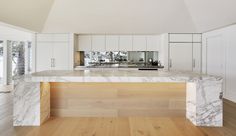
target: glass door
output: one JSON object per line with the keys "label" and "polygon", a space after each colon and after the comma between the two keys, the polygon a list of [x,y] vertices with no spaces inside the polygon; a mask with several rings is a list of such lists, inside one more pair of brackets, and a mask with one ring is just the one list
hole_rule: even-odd
{"label": "glass door", "polygon": [[19,78],[20,76],[25,74],[25,42],[11,41],[9,41],[9,43],[11,46],[11,73],[12,79]]}
{"label": "glass door", "polygon": [[4,61],[3,54],[3,41],[0,40],[0,85],[3,84],[3,71],[4,73],[3,69],[4,65],[3,67],[3,59]]}

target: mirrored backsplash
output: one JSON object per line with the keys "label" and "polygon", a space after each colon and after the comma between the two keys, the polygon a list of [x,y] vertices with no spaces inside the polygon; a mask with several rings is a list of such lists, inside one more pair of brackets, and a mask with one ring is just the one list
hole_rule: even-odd
{"label": "mirrored backsplash", "polygon": [[158,56],[158,52],[154,51],[107,51],[109,52],[103,51],[80,51],[79,54],[79,58],[80,62],[79,64],[80,66],[97,67],[95,66],[100,67],[102,66],[107,67],[132,67],[151,66],[158,66],[158,61],[160,66],[160,64]]}

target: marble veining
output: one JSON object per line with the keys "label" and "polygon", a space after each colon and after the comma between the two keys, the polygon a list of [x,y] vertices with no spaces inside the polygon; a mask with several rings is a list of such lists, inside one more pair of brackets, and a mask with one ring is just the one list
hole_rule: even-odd
{"label": "marble veining", "polygon": [[155,82],[186,82],[187,89],[186,92],[186,116],[191,122],[197,126],[222,126],[223,119],[222,117],[223,107],[221,95],[222,95],[222,85],[223,81],[221,77],[200,74],[188,72],[179,72],[157,71],[142,71],[114,70],[77,70],[75,71],[45,71],[26,75],[20,80],[16,83],[16,87],[14,91],[14,126],[36,125],[40,125],[40,82],[138,82],[142,83]]}

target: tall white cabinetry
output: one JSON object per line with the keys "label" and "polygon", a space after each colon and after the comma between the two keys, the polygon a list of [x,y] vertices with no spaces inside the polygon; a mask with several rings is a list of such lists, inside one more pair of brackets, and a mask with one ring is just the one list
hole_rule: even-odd
{"label": "tall white cabinetry", "polygon": [[72,34],[36,34],[36,71],[51,70],[68,70],[73,69],[73,43]]}
{"label": "tall white cabinetry", "polygon": [[201,55],[202,41],[201,34],[174,34],[170,33],[168,37],[169,41],[168,48],[169,66],[169,70],[180,71],[192,71],[198,73],[202,72],[201,71]]}
{"label": "tall white cabinetry", "polygon": [[211,75],[215,75],[220,76],[224,78],[224,98],[228,99],[234,102],[236,102],[236,89],[235,91],[236,85],[236,60],[235,62],[236,55],[235,50],[236,52],[236,25],[233,25],[228,27],[216,30],[209,32],[203,34],[203,68],[202,68],[204,73]]}

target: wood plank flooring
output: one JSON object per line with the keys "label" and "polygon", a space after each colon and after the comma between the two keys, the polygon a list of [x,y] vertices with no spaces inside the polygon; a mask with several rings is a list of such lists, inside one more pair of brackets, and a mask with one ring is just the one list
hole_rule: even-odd
{"label": "wood plank flooring", "polygon": [[45,123],[40,127],[12,127],[12,95],[9,93],[0,94],[0,136],[236,136],[236,104],[231,102],[227,100],[224,100],[224,127],[219,128],[209,127],[196,127],[183,117],[108,117],[104,118],[100,117],[88,117],[84,118],[80,117],[63,117],[51,118]]}

